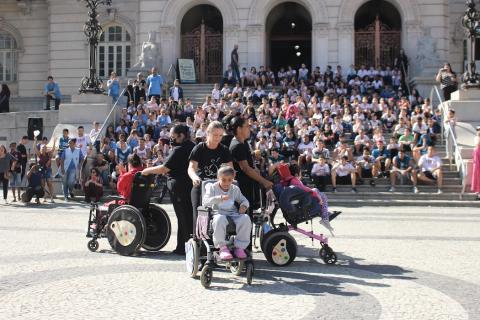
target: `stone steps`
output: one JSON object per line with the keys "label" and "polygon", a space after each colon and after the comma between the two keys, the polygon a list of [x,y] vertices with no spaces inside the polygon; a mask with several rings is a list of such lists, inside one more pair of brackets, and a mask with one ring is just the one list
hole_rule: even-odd
{"label": "stone steps", "polygon": [[[15,97],[11,98],[10,103],[10,111],[13,112],[38,111],[42,111],[45,107],[45,98],[41,96],[37,97]],[[62,103],[71,103],[71,96],[62,96]],[[51,102],[52,107],[53,109],[54,102]]]}
{"label": "stone steps", "polygon": [[422,200],[397,199],[399,198],[391,199],[369,199],[365,200],[356,198],[357,199],[347,199],[340,201],[330,200],[329,205],[334,208],[335,206],[344,207],[415,207],[468,207],[477,208],[480,206],[480,202],[472,199],[468,200],[459,200],[458,195],[456,200],[420,199]]}
{"label": "stone steps", "polygon": [[200,105],[204,103],[206,94],[207,95],[212,93],[211,92],[214,86],[214,84],[182,84],[181,86],[184,92],[184,96],[185,98],[189,98],[192,100],[192,104],[196,106],[196,105]]}

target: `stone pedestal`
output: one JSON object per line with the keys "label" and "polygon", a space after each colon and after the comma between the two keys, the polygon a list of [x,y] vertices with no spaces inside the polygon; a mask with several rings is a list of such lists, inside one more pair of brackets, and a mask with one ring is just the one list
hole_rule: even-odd
{"label": "stone pedestal", "polygon": [[104,122],[112,106],[111,102],[111,98],[105,95],[93,94],[72,95],[72,103],[68,104],[62,104],[59,110],[59,123],[64,124],[87,124],[91,125],[93,121]]}
{"label": "stone pedestal", "polygon": [[457,90],[451,94],[451,100],[447,103],[449,103],[449,107],[455,110],[458,121],[470,123],[480,122],[480,89],[472,88],[473,89],[461,90]]}
{"label": "stone pedestal", "polygon": [[472,88],[470,89],[463,90],[461,89],[456,91],[451,94],[451,101],[479,101],[480,103],[480,88]]}

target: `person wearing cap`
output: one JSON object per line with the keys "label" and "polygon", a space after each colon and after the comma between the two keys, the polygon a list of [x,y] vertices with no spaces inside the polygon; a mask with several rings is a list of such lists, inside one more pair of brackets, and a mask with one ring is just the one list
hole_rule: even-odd
{"label": "person wearing cap", "polygon": [[178,222],[177,245],[173,253],[180,254],[185,254],[184,243],[188,241],[190,234],[193,229],[191,193],[192,187],[192,182],[188,175],[189,157],[191,152],[195,145],[190,139],[190,130],[186,125],[178,124],[171,129],[171,143],[173,148],[163,165],[147,168],[142,171],[142,175],[159,174],[168,174],[167,185]]}

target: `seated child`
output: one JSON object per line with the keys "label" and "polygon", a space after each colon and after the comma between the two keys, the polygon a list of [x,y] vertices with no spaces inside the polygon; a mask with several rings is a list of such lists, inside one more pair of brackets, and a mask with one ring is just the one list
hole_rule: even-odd
{"label": "seated child", "polygon": [[310,194],[320,203],[321,209],[321,219],[320,223],[331,232],[333,231],[333,227],[330,225],[330,221],[334,219],[338,214],[334,214],[330,215],[328,208],[328,200],[325,194],[321,192],[316,188],[311,189],[303,184],[300,179],[296,178],[296,166],[290,166],[282,163],[277,166],[277,170],[279,174],[280,178],[280,183],[282,187],[295,186],[301,189]]}
{"label": "seated child", "polygon": [[[216,212],[214,216],[212,225],[214,230],[213,237],[213,241],[215,246],[220,249],[220,258],[223,260],[230,260],[234,257],[227,246],[226,235],[226,228],[228,224],[227,216],[232,217],[236,227],[235,248],[234,255],[241,260],[247,257],[245,250],[249,246],[252,226],[251,220],[246,213],[249,206],[249,202],[242,194],[239,188],[233,182],[235,175],[234,169],[228,166],[224,166],[219,169],[217,174],[218,182],[206,185],[206,192],[202,200],[203,205],[208,207],[212,206]],[[235,203],[239,203],[241,207],[237,210]]]}

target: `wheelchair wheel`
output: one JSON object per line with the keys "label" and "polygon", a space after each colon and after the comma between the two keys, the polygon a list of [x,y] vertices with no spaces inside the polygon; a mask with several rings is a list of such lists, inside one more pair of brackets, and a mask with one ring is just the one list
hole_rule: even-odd
{"label": "wheelchair wheel", "polygon": [[188,274],[189,272],[190,277],[195,278],[199,270],[199,261],[200,249],[197,243],[194,239],[189,239],[185,246],[186,258],[186,267]]}
{"label": "wheelchair wheel", "polygon": [[88,249],[92,252],[94,252],[98,250],[99,246],[99,245],[98,241],[94,240],[90,240],[87,244]]}
{"label": "wheelchair wheel", "polygon": [[148,211],[144,215],[146,226],[146,237],[142,247],[149,251],[157,251],[161,249],[168,243],[171,233],[171,224],[168,215],[165,210],[158,205],[154,204],[150,204]]}
{"label": "wheelchair wheel", "polygon": [[264,252],[265,244],[269,237],[273,234],[278,232],[280,232],[273,229],[271,229],[265,233],[264,230],[263,226],[262,225],[260,232],[259,241],[260,239],[260,245],[262,252]]}
{"label": "wheelchair wheel", "polygon": [[286,232],[276,232],[272,234],[265,240],[264,251],[263,251],[267,261],[276,266],[287,266],[295,259],[297,251],[297,244],[295,240],[291,235]]}
{"label": "wheelchair wheel", "polygon": [[243,270],[245,263],[243,260],[238,260],[240,261],[232,261],[230,264],[230,272],[235,275],[238,276],[240,276]]}
{"label": "wheelchair wheel", "polygon": [[117,252],[122,255],[133,255],[142,245],[145,240],[146,228],[146,224],[143,215],[135,207],[128,205],[123,205],[114,209],[109,218],[107,226],[106,234],[111,247]]}
{"label": "wheelchair wheel", "polygon": [[213,276],[213,270],[211,266],[207,265],[202,269],[201,276],[201,283],[204,288],[209,288],[211,284]]}
{"label": "wheelchair wheel", "polygon": [[319,254],[320,258],[327,264],[335,264],[337,261],[337,256],[333,250],[329,246],[325,245],[320,249]]}
{"label": "wheelchair wheel", "polygon": [[254,266],[252,262],[247,262],[246,265],[246,275],[247,283],[248,285],[252,285],[252,283],[254,272]]}

